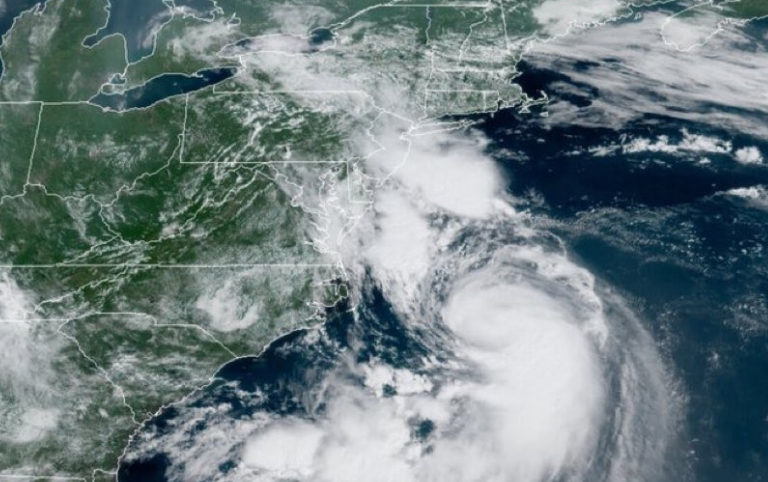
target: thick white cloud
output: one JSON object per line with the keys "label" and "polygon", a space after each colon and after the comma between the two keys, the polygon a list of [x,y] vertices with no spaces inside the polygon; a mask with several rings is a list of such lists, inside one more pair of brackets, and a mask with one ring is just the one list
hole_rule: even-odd
{"label": "thick white cloud", "polygon": [[287,479],[305,477],[309,475],[314,471],[313,464],[316,453],[318,452],[323,433],[320,429],[307,422],[296,421],[272,426],[259,436],[246,444],[242,458],[244,464],[258,472],[267,472],[273,474],[276,479],[285,478]]}
{"label": "thick white cloud", "polygon": [[406,129],[402,122],[389,116],[381,116],[371,133],[382,148],[367,157],[366,162],[370,172],[383,179],[393,179],[398,181],[418,198],[452,214],[470,218],[486,218],[493,214],[495,202],[501,186],[500,172],[493,162],[485,153],[486,141],[480,136],[463,133],[435,132],[430,134],[412,135],[413,129]]}
{"label": "thick white cloud", "polygon": [[[0,273],[0,368],[0,417],[4,422],[0,427],[0,440],[23,444],[43,438],[47,433],[56,428],[61,413],[59,395],[54,387],[57,375],[51,364],[59,347],[57,341],[50,336],[58,322],[31,320],[34,307],[33,295],[23,290],[8,273]],[[9,398],[13,403],[6,403]]]}
{"label": "thick white cloud", "polygon": [[[548,122],[606,126],[616,128],[644,114],[659,114],[757,133],[768,133],[765,123],[757,120],[768,108],[768,93],[764,88],[764,80],[768,74],[768,52],[757,43],[753,43],[733,26],[714,37],[704,47],[682,52],[660,39],[660,27],[668,17],[648,13],[638,21],[603,25],[599,28],[578,31],[567,37],[535,45],[526,58],[535,65],[558,71],[567,75],[576,82],[596,88],[599,92],[588,108],[578,108],[564,102],[552,104]],[[587,68],[574,68],[576,62],[584,62]]]}
{"label": "thick white cloud", "polygon": [[546,0],[534,9],[533,14],[536,19],[544,28],[547,33],[554,36],[567,34],[574,27],[581,27],[591,25],[605,21],[621,13],[624,5],[615,0]]}
{"label": "thick white cloud", "polygon": [[763,164],[764,160],[763,156],[760,150],[757,147],[751,146],[738,149],[735,153],[735,157],[737,161],[743,164],[750,165],[756,165]]}
{"label": "thick white cloud", "polygon": [[752,186],[754,187],[742,188],[738,188],[727,191],[723,194],[742,199],[752,206],[761,209],[768,210],[768,189],[764,186]]}
{"label": "thick white cloud", "polygon": [[489,272],[486,277],[473,279],[457,289],[444,308],[446,322],[467,345],[467,355],[482,368],[487,377],[487,382],[471,389],[470,396],[480,401],[486,408],[494,429],[484,443],[493,448],[484,480],[490,480],[498,473],[498,480],[539,481],[588,456],[596,441],[599,416],[603,406],[603,380],[595,353],[586,334],[576,325],[568,306],[526,283],[506,284]]}
{"label": "thick white cloud", "polygon": [[686,9],[669,16],[662,24],[660,30],[665,44],[669,45],[680,51],[689,51],[704,46],[716,35],[721,32],[723,28],[728,22],[724,17],[714,10],[709,2],[702,3]]}
{"label": "thick white cloud", "polygon": [[432,241],[433,234],[425,217],[412,206],[407,199],[390,191],[383,191],[378,198],[376,204],[378,235],[374,237],[364,253],[367,261],[374,269],[383,286],[399,286],[398,290],[392,290],[391,296],[402,303],[412,301],[417,295],[416,289],[421,279],[427,275],[431,259]]}

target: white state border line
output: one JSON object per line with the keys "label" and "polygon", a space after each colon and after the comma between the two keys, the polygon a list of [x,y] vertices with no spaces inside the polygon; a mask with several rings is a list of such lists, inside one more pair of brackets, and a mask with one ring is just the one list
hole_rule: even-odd
{"label": "white state border line", "polygon": [[[185,101],[184,119],[181,136],[181,145],[179,151],[179,164],[186,165],[233,165],[266,166],[275,165],[298,164],[310,165],[315,164],[327,164],[346,165],[349,173],[349,164],[356,161],[350,159],[334,160],[284,160],[262,161],[184,161],[187,136],[187,125],[189,104],[191,93],[187,93]],[[216,91],[217,83],[211,90],[211,95],[215,97],[236,96],[284,95],[306,94],[315,95],[360,95],[370,99],[370,94],[361,90],[279,90],[257,91]]]}

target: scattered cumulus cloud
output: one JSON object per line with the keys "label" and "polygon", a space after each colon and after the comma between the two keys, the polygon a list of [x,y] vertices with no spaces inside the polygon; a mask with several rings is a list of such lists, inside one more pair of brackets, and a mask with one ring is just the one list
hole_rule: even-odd
{"label": "scattered cumulus cloud", "polygon": [[752,146],[748,147],[741,148],[735,151],[735,157],[738,162],[747,165],[756,165],[763,164],[764,160],[763,156],[761,152],[757,147]]}
{"label": "scattered cumulus cloud", "polygon": [[750,205],[757,208],[768,210],[768,189],[764,186],[751,186],[753,187],[738,188],[727,191],[723,194],[744,200]]}
{"label": "scattered cumulus cloud", "polygon": [[655,152],[666,153],[670,154],[682,151],[690,152],[720,154],[729,154],[732,150],[732,142],[704,135],[691,133],[686,130],[682,131],[683,136],[682,140],[678,143],[671,141],[670,137],[665,135],[658,136],[655,140],[644,138],[635,138],[622,146],[623,153]]}

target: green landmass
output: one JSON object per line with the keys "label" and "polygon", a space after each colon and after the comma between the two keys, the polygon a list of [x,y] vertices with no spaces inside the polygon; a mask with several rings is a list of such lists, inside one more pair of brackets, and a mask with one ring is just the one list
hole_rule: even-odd
{"label": "green landmass", "polygon": [[82,46],[83,39],[104,24],[107,14],[103,7],[105,0],[52,0],[40,11],[33,10],[22,14],[0,47],[0,51],[4,64],[3,78],[0,84],[0,101],[43,101],[50,102],[85,101],[95,94],[101,85],[108,81],[112,74],[123,71],[125,64],[125,52],[122,40],[116,36],[106,39],[93,48]]}

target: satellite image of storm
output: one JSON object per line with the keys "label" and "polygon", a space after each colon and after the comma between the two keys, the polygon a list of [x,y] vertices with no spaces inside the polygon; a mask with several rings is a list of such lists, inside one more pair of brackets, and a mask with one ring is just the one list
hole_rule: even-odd
{"label": "satellite image of storm", "polygon": [[768,0],[0,0],[0,482],[768,482]]}

